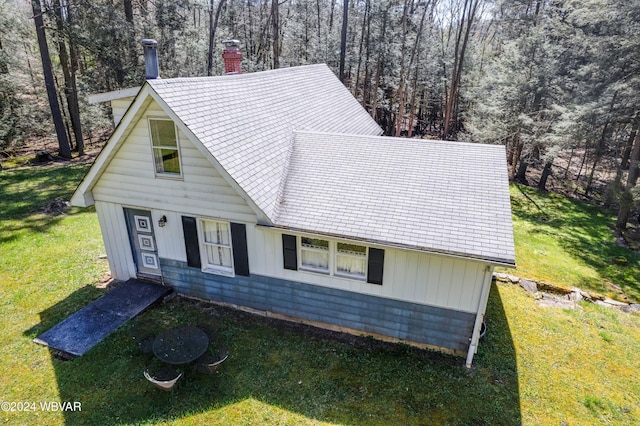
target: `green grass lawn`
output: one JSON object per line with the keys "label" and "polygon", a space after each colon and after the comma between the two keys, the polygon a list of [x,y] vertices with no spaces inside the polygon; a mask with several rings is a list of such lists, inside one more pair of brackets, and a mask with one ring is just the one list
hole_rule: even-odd
{"label": "green grass lawn", "polygon": [[[586,424],[637,424],[640,417],[640,316],[583,303],[577,311],[540,308],[520,287],[502,283],[492,288],[487,315],[488,333],[482,342],[472,370],[465,369],[463,359],[403,346],[344,336],[328,338],[326,333],[178,297],[147,312],[141,317],[169,326],[186,323],[220,327],[217,343],[230,349],[230,357],[215,376],[196,375],[191,370],[173,393],[159,392],[143,379],[142,371],[150,359],[138,352],[130,337],[131,325],[126,324],[78,360],[64,361],[54,358],[46,347],[34,344],[31,340],[106,291],[94,286],[108,271],[95,212],[73,209],[62,216],[50,217],[37,212],[51,197],[68,197],[86,169],[52,167],[0,171],[0,345],[3,349],[0,355],[0,401],[36,403],[36,412],[0,411],[0,424],[103,424],[270,424],[287,425],[310,424],[400,425],[423,424],[497,425]],[[545,204],[533,198],[548,213],[543,223],[514,201],[517,239],[526,224],[532,232],[582,240],[582,250],[591,248],[585,236],[573,237],[563,228],[562,199]],[[589,215],[595,214],[593,253],[597,253],[611,219],[590,208],[567,205],[573,226],[590,223]],[[615,281],[606,261],[589,260],[563,242],[560,252],[577,265],[594,272],[594,282],[603,277]],[[40,402],[81,402],[82,412],[41,411]],[[551,262],[543,269],[533,266],[527,271],[548,270],[548,281],[572,273],[552,271],[558,262]],[[602,252],[606,257],[618,252],[608,246]],[[537,249],[549,255],[549,249],[542,244]],[[528,265],[519,258],[519,268]]]}
{"label": "green grass lawn", "polygon": [[[620,300],[621,296],[611,284],[618,285],[631,300],[640,301],[640,254],[632,252],[616,245],[614,234],[615,217],[604,210],[551,193],[541,193],[532,188],[519,185],[511,185],[511,195],[516,249],[517,269],[504,271],[527,278],[544,281],[567,287],[578,287]],[[623,257],[629,262],[625,265],[614,264],[613,259]]]}

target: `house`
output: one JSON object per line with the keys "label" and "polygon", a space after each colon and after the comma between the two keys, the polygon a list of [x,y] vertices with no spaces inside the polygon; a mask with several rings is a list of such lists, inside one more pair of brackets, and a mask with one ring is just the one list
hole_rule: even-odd
{"label": "house", "polygon": [[173,287],[180,294],[332,329],[397,341],[465,356],[469,367],[476,353],[494,265],[515,266],[515,260],[505,152],[503,146],[384,137],[376,123],[325,65],[310,65],[254,73],[192,78],[148,79],[124,114],[115,131],[72,197],[72,205],[96,207],[112,276],[118,280],[144,276]]}

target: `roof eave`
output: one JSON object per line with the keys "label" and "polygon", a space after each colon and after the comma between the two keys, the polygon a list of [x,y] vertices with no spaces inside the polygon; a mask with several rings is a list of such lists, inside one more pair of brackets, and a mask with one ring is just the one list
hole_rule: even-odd
{"label": "roof eave", "polygon": [[332,238],[336,238],[388,247],[436,255],[480,262],[502,267],[515,268],[516,266],[515,259],[506,258],[488,257],[452,251],[441,250],[415,245],[409,245],[400,243],[346,235],[312,230],[276,224],[270,225],[262,224],[257,225],[275,229],[279,229],[299,233],[303,233],[313,235],[319,235]]}

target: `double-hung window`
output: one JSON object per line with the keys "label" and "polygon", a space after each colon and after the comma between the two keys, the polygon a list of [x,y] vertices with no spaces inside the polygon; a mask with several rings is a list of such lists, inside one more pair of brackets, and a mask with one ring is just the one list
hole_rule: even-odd
{"label": "double-hung window", "polygon": [[204,248],[203,263],[203,269],[216,273],[233,274],[233,258],[232,247],[229,223],[210,220],[201,220],[202,232],[202,243]]}
{"label": "double-hung window", "polygon": [[180,176],[181,169],[177,134],[174,122],[172,120],[160,119],[149,119],[149,125],[151,136],[155,170],[157,175],[175,176]]}
{"label": "double-hung window", "polygon": [[282,233],[283,266],[284,270],[299,270],[326,274],[333,276],[367,282],[373,284],[382,285],[384,270],[384,249],[371,247],[344,241],[326,240],[322,238],[314,238],[307,236],[300,236]]}
{"label": "double-hung window", "polygon": [[366,280],[367,262],[367,247],[358,245],[338,242],[336,243],[335,262],[335,271],[336,275],[363,280]]}
{"label": "double-hung window", "polygon": [[329,242],[325,240],[305,237],[301,237],[301,245],[300,249],[301,257],[301,268],[315,272],[329,273]]}
{"label": "double-hung window", "polygon": [[365,246],[343,242],[338,242],[315,238],[305,237],[300,237],[300,269],[313,272],[318,272],[348,278],[360,280],[366,280],[367,276],[368,254],[367,247]]}

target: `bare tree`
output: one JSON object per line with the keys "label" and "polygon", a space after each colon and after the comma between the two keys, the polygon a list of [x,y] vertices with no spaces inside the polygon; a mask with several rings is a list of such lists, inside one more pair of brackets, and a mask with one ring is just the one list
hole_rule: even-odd
{"label": "bare tree", "polygon": [[59,155],[64,158],[71,159],[71,148],[65,131],[63,119],[56,94],[56,90],[51,61],[47,43],[40,0],[33,0],[31,1],[39,48],[43,67],[43,71],[48,98],[54,124],[59,146]]}
{"label": "bare tree", "polygon": [[454,61],[451,73],[449,91],[445,106],[445,113],[443,123],[443,138],[448,138],[451,130],[452,118],[454,107],[457,104],[464,60],[470,34],[476,15],[479,3],[483,0],[464,0],[461,19],[457,31],[454,55]]}
{"label": "bare tree", "polygon": [[58,50],[60,63],[63,73],[65,88],[64,89],[67,107],[77,151],[79,155],[84,155],[84,143],[81,125],[79,104],[78,103],[78,92],[76,82],[76,71],[74,61],[70,59],[69,50],[65,42],[66,38],[65,17],[70,13],[67,3],[63,0],[59,0],[59,7],[54,9],[57,28],[58,30]]}

